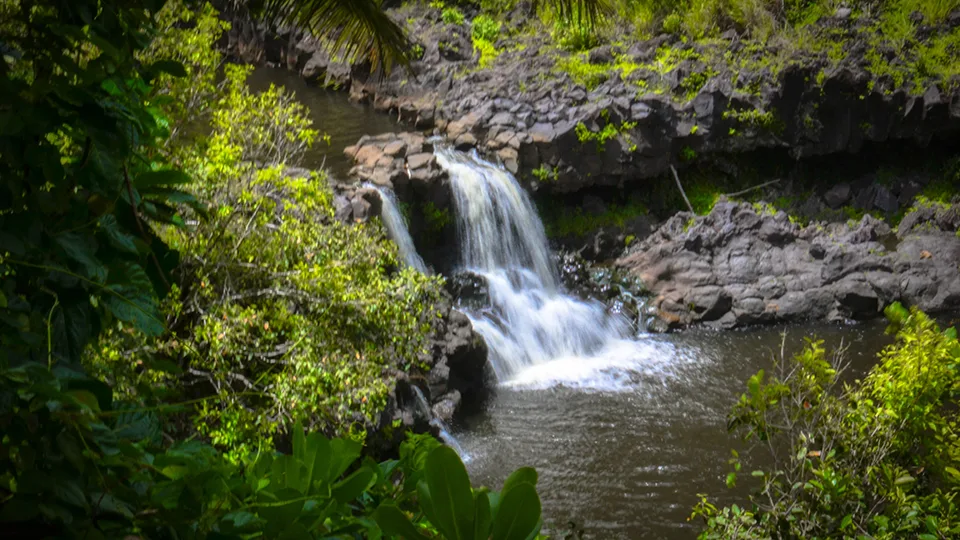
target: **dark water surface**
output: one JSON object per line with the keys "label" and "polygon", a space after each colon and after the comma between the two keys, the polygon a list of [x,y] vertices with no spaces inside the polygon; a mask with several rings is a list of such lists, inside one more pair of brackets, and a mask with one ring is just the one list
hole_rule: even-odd
{"label": "dark water surface", "polygon": [[353,163],[343,153],[343,149],[356,143],[361,136],[403,131],[404,127],[388,115],[374,111],[373,106],[354,103],[349,100],[346,92],[330,90],[308,85],[295,73],[278,68],[258,67],[247,82],[254,91],[264,90],[272,83],[295,93],[297,100],[309,108],[310,115],[315,129],[330,136],[330,145],[318,139],[306,156],[303,166],[309,168],[320,168],[324,166],[332,176],[339,179],[345,177]]}
{"label": "dark water surface", "polygon": [[[698,524],[686,522],[699,493],[708,493],[716,504],[740,503],[750,487],[748,462],[736,491],[724,488],[731,448],[744,449],[726,430],[726,414],[744,389],[746,379],[760,369],[769,369],[781,347],[781,332],[787,330],[786,353],[791,354],[803,347],[805,335],[825,339],[828,349],[849,344],[850,377],[861,375],[875,362],[875,354],[891,340],[883,334],[884,323],[877,321],[856,326],[812,325],[728,332],[694,331],[639,339],[633,363],[612,365],[608,371],[587,369],[573,361],[547,366],[536,374],[538,385],[499,388],[485,413],[454,427],[474,482],[499,489],[507,475],[520,466],[535,466],[541,475],[539,485],[548,531],[559,536],[571,520],[591,538],[626,538],[677,539],[695,538]],[[249,81],[255,90],[273,83],[286,86],[309,108],[317,129],[330,135],[331,145],[320,142],[307,157],[306,167],[326,166],[334,176],[344,176],[352,165],[341,151],[364,135],[403,130],[402,126],[370,107],[349,103],[345,93],[310,87],[292,73],[277,69],[260,68]],[[753,464],[763,462],[759,453]]]}
{"label": "dark water surface", "polygon": [[[695,538],[698,522],[686,522],[699,493],[709,493],[716,503],[740,502],[749,489],[749,466],[746,462],[738,491],[730,492],[724,483],[732,448],[743,448],[726,430],[726,413],[744,390],[746,379],[760,369],[769,369],[781,346],[781,328],[728,332],[693,331],[649,338],[659,356],[644,361],[651,365],[631,375],[631,387],[608,391],[573,389],[562,385],[536,390],[499,389],[486,413],[460,426],[456,434],[468,458],[467,465],[475,482],[498,488],[511,471],[522,466],[535,466],[540,474],[539,490],[544,503],[544,516],[553,533],[561,533],[571,520],[591,538]],[[891,340],[883,334],[884,324],[879,322],[854,326],[795,326],[787,328],[786,353],[802,348],[803,336],[816,335],[829,347],[849,344],[850,374],[864,373],[875,361],[875,354]]]}

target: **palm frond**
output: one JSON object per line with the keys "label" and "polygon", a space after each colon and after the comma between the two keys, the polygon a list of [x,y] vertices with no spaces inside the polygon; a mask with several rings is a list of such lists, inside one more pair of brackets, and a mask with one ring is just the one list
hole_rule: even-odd
{"label": "palm frond", "polygon": [[535,13],[540,3],[545,3],[553,7],[561,19],[591,25],[600,20],[602,16],[607,15],[613,12],[613,7],[609,0],[534,0],[532,5]]}
{"label": "palm frond", "polygon": [[266,19],[299,27],[310,31],[324,42],[331,53],[349,59],[354,59],[365,56],[369,58],[375,70],[381,67],[387,72],[395,64],[409,66],[409,42],[402,29],[387,16],[378,0],[261,0],[258,12]]}

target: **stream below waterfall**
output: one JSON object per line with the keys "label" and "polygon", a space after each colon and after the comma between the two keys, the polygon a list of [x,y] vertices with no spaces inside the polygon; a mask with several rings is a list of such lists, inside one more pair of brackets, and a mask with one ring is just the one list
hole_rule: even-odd
{"label": "stream below waterfall", "polygon": [[[438,150],[438,162],[452,173],[463,268],[484,277],[490,288],[489,305],[465,310],[491,349],[491,361],[499,384],[485,412],[451,428],[475,483],[499,488],[508,474],[520,466],[535,466],[540,474],[538,489],[544,504],[545,531],[561,537],[571,522],[585,531],[585,538],[695,538],[698,524],[686,522],[699,493],[708,493],[716,504],[741,501],[749,488],[750,457],[740,484],[734,491],[724,488],[731,448],[743,448],[726,430],[726,414],[745,387],[746,379],[760,369],[769,369],[785,330],[787,354],[802,347],[804,336],[817,335],[830,347],[848,344],[853,375],[863,373],[886,342],[881,322],[851,326],[812,325],[730,332],[692,331],[631,339],[624,323],[606,315],[602,308],[567,296],[560,288],[539,220],[525,194],[501,169],[459,152]],[[350,167],[341,150],[362,136],[403,129],[387,117],[349,102],[345,94],[309,87],[290,73],[260,68],[250,85],[260,89],[270,82],[286,85],[310,108],[318,129],[331,135],[331,146],[321,145],[308,156],[306,167],[316,167],[325,162],[335,176],[343,176]],[[395,239],[404,222],[399,217],[387,225]],[[423,265],[414,252],[404,256],[410,266]]]}

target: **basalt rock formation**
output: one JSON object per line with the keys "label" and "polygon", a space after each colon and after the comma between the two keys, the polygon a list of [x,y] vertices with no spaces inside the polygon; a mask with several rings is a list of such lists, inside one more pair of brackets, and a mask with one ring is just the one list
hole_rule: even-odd
{"label": "basalt rock formation", "polygon": [[895,234],[887,224],[867,214],[858,223],[799,226],[791,222],[786,214],[748,204],[722,201],[707,216],[696,217],[684,212],[671,217],[654,234],[631,249],[615,264],[636,276],[656,295],[652,302],[659,318],[676,328],[697,323],[724,328],[765,323],[810,320],[866,319],[878,316],[885,306],[897,300],[933,313],[960,307],[960,205],[946,206],[935,205],[919,208],[906,215]]}

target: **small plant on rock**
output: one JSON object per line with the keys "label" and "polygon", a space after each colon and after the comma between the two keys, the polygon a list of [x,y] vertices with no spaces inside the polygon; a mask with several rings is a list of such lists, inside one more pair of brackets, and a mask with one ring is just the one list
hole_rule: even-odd
{"label": "small plant on rock", "polygon": [[448,7],[443,9],[441,16],[442,21],[447,24],[462,25],[464,24],[465,20],[463,13],[456,7]]}

